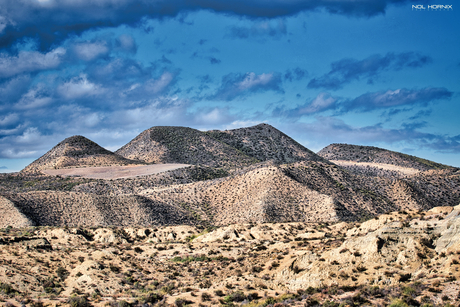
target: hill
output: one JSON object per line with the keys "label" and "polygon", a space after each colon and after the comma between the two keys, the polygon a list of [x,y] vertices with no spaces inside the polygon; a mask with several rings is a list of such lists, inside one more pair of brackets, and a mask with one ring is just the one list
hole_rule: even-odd
{"label": "hill", "polygon": [[133,159],[142,161],[146,163],[178,163],[228,168],[243,167],[258,162],[256,159],[250,157],[230,146],[217,140],[205,133],[195,129],[184,127],[170,127],[161,126],[157,127],[153,127],[144,131],[131,141],[119,149],[115,153],[128,159]]}
{"label": "hill", "polygon": [[331,144],[319,151],[318,155],[331,161],[352,161],[360,163],[371,163],[386,164],[423,171],[434,169],[446,169],[452,167],[417,157],[376,147],[344,144]]}
{"label": "hill", "polygon": [[96,143],[82,136],[72,136],[59,143],[41,157],[33,162],[21,171],[24,172],[35,172],[47,169],[59,169],[72,167],[93,166],[104,166],[121,165],[140,164],[140,162],[135,161],[131,161],[115,154],[112,152],[103,148]]}
{"label": "hill", "polygon": [[326,161],[285,134],[270,125],[262,123],[258,125],[250,127],[223,131],[213,130],[206,132],[210,136],[239,150],[245,154],[260,161],[264,161],[273,160],[280,163],[289,163],[301,161]]}
{"label": "hill", "polygon": [[[121,225],[125,226],[134,225],[144,226],[149,225],[164,225],[193,224],[193,219],[188,212],[176,206],[153,201],[138,195],[119,195],[115,197],[111,196],[62,191],[32,191],[34,192],[21,193],[7,196],[10,203],[14,204],[13,208],[21,212],[37,225],[62,226],[98,226]],[[23,217],[15,215],[11,218],[21,223]]]}
{"label": "hill", "polygon": [[[151,224],[164,225],[181,223],[204,226],[225,225],[236,223],[299,222],[355,221],[367,219],[393,210],[426,210],[440,204],[454,206],[460,201],[460,170],[417,158],[373,147],[334,144],[323,149],[320,154],[328,158],[349,159],[329,161],[305,148],[280,131],[266,124],[251,127],[224,131],[203,132],[186,127],[153,127],[145,131],[117,151],[123,157],[106,150],[83,137],[73,137],[65,140],[25,169],[78,167],[78,171],[69,169],[74,176],[47,176],[29,171],[24,171],[16,175],[0,175],[0,195],[8,201],[3,210],[11,216],[8,222],[17,225],[30,221],[38,225],[102,225],[117,224],[145,226]],[[155,172],[138,172],[132,176],[101,176],[100,172],[108,168],[92,168],[87,166],[107,164],[119,165],[125,163],[184,163],[186,167]],[[121,167],[110,166],[108,172],[114,172]],[[158,164],[153,166],[163,167],[167,164]],[[153,208],[163,208],[158,212]]]}

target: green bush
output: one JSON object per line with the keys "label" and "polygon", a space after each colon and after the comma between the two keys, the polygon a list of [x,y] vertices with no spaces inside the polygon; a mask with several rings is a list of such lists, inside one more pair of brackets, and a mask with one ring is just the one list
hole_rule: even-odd
{"label": "green bush", "polygon": [[80,296],[72,296],[74,297],[69,298],[68,302],[71,307],[86,307],[91,306],[88,301],[86,297]]}
{"label": "green bush", "polygon": [[15,291],[11,285],[7,283],[0,283],[0,291],[8,295],[9,294],[14,293],[12,292],[16,292]]}

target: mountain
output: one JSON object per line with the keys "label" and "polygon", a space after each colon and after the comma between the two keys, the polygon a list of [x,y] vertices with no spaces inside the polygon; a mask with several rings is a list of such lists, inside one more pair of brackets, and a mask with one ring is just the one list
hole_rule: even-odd
{"label": "mountain", "polygon": [[273,160],[280,163],[289,163],[308,160],[309,161],[326,161],[288,136],[277,129],[267,124],[262,123],[258,125],[250,127],[223,131],[213,130],[207,132],[207,134],[220,141],[239,150],[245,154],[260,161],[264,161]]}
{"label": "mountain", "polygon": [[103,148],[94,142],[82,136],[77,136],[67,138],[58,144],[49,151],[22,170],[22,172],[35,172],[47,169],[58,169],[72,167],[95,166],[106,166],[121,165],[140,164],[139,162],[126,159],[110,151]]}
{"label": "mountain", "polygon": [[195,129],[184,127],[171,127],[159,126],[153,127],[144,131],[131,141],[115,152],[117,154],[128,159],[133,159],[142,161],[148,163],[179,163],[229,168],[248,166],[259,161],[250,157],[230,146],[219,141],[205,133]]}

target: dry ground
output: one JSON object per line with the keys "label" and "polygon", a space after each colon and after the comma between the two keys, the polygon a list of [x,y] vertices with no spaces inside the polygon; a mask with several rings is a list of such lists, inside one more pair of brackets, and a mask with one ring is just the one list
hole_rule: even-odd
{"label": "dry ground", "polygon": [[405,175],[415,175],[421,172],[420,170],[414,168],[404,167],[399,166],[395,165],[382,163],[366,162],[359,162],[343,160],[329,160],[332,162],[340,166],[354,166],[366,168],[367,167],[375,168],[392,171],[398,172]]}
{"label": "dry ground", "polygon": [[116,166],[94,167],[71,168],[42,170],[46,175],[61,176],[73,176],[94,179],[113,179],[130,178],[140,176],[150,175],[186,167],[191,166],[187,164],[154,164],[152,165],[144,165]]}
{"label": "dry ground", "polygon": [[7,228],[0,232],[0,306],[19,306],[23,304],[34,307],[44,304],[49,306],[70,305],[71,307],[102,306],[222,306],[274,307],[297,306],[459,306],[460,281],[460,252],[459,219],[460,207],[441,207],[427,212],[403,211],[390,213],[360,224],[342,222],[337,224],[317,223],[270,223],[255,225],[247,224],[233,225],[217,228],[202,229],[191,226],[176,226],[141,228],[72,228],[38,227],[17,229]]}

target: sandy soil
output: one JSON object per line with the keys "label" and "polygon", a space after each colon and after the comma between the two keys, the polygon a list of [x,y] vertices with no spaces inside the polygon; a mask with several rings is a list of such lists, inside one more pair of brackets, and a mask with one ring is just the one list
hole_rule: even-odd
{"label": "sandy soil", "polygon": [[343,166],[350,166],[371,167],[378,168],[386,170],[395,171],[408,175],[413,175],[419,173],[420,171],[416,169],[397,166],[396,165],[380,163],[360,162],[349,161],[341,160],[329,160],[332,162],[338,165]]}
{"label": "sandy soil", "polygon": [[190,166],[187,164],[154,164],[152,165],[144,165],[140,166],[136,165],[130,166],[118,166],[96,167],[75,168],[63,169],[57,169],[43,170],[43,172],[49,175],[72,176],[77,176],[85,178],[100,179],[113,179],[126,178],[149,175],[185,167]]}

